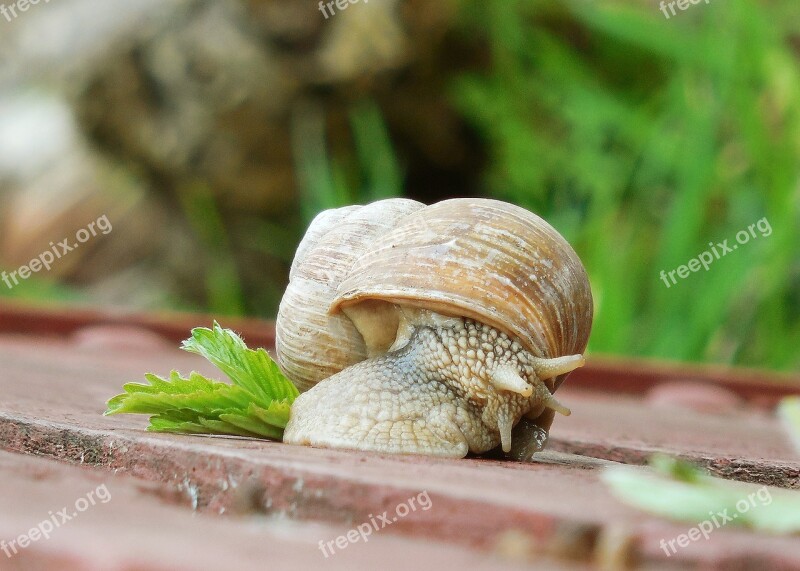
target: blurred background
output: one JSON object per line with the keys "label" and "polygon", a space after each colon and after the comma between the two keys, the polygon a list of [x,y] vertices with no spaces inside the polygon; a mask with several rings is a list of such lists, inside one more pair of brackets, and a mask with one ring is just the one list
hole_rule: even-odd
{"label": "blurred background", "polygon": [[[363,0],[322,11],[315,0],[60,0],[0,14],[0,269],[10,273],[105,215],[113,227],[18,284],[0,282],[0,299],[208,312],[274,318],[295,248],[312,217],[322,209],[394,196],[409,196],[428,203],[455,196],[489,196],[517,203],[543,216],[567,237],[588,267],[597,309],[589,351],[796,370],[800,363],[800,13],[796,0],[709,0],[672,13],[656,0]],[[771,230],[667,288],[659,273],[674,269],[764,217]]]}

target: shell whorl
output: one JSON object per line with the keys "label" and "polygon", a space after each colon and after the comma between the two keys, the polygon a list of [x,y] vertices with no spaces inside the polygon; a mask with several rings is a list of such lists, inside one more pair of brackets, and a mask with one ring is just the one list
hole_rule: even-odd
{"label": "shell whorl", "polygon": [[[552,226],[536,215],[520,207],[490,199],[451,199],[429,206],[403,199],[393,199],[362,206],[324,212],[313,222],[293,264],[290,283],[279,310],[276,347],[283,371],[303,390],[322,379],[367,357],[367,346],[351,320],[343,314],[372,303],[392,308],[396,305],[428,309],[447,316],[471,318],[501,330],[516,339],[535,356],[547,358],[583,353],[588,341],[593,312],[592,297],[586,272],[574,250]],[[551,390],[557,387],[563,376],[556,380]]]}
{"label": "shell whorl", "polygon": [[350,206],[323,211],[313,220],[298,248],[290,272],[290,280],[279,307],[276,328],[276,351],[280,367],[300,390],[307,390],[321,380],[367,357],[367,349],[362,337],[351,321],[343,315],[330,315],[328,310],[339,286],[356,260],[373,247],[376,240],[410,213],[425,206],[421,203],[406,199],[388,199],[364,206]]}
{"label": "shell whorl", "polygon": [[584,353],[590,332],[593,306],[588,277],[577,255],[568,243],[552,226],[536,215],[520,207],[491,199],[453,199],[438,203],[412,213],[381,238],[380,244],[358,259],[340,286],[332,307],[333,312],[370,299],[430,309],[445,315],[471,318],[495,327],[517,339],[534,355],[545,358]]}

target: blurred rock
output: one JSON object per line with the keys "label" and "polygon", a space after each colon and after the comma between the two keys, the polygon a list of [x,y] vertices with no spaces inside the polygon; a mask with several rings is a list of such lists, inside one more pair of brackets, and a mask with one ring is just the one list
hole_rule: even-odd
{"label": "blurred rock", "polygon": [[[20,93],[0,100],[0,146],[6,151],[0,159],[1,210],[0,215],[0,266],[10,272],[55,249],[59,256],[62,250],[58,243],[67,239],[66,245],[72,249],[53,261],[49,270],[42,269],[35,277],[48,281],[60,281],[76,284],[98,284],[153,254],[161,245],[158,235],[148,230],[165,219],[164,212],[143,182],[116,163],[90,147],[74,123],[69,106],[59,98],[38,93]],[[110,298],[129,301],[133,284],[129,284]],[[76,234],[93,224],[93,232],[87,233],[85,242],[78,244]],[[147,283],[135,287],[147,290]]]}
{"label": "blurred rock", "polygon": [[[354,154],[350,120],[355,105],[366,99],[377,103],[407,175],[406,182],[412,194],[430,201],[471,192],[481,157],[462,120],[446,101],[448,78],[470,63],[461,51],[452,49],[456,0],[385,0],[352,4],[326,19],[316,2],[301,0],[172,0],[129,3],[119,0],[62,0],[29,10],[0,41],[0,50],[9,54],[0,74],[0,88],[24,82],[44,83],[66,96],[91,151],[49,164],[48,173],[27,181],[15,195],[0,251],[7,263],[16,263],[38,249],[41,237],[51,241],[65,233],[64,221],[88,221],[98,209],[112,212],[106,202],[91,202],[105,191],[117,205],[116,183],[127,197],[116,219],[130,219],[133,235],[120,231],[127,247],[100,270],[105,278],[132,266],[128,251],[140,251],[152,263],[135,267],[145,281],[192,305],[207,306],[224,290],[239,290],[249,312],[273,314],[285,279],[288,248],[302,233],[298,204],[297,149],[291,137],[300,110],[310,103],[321,110],[331,155],[350,159]],[[77,258],[59,275],[80,282],[97,279],[97,271]],[[286,229],[279,246],[254,244],[272,224]],[[30,214],[46,207],[56,209],[32,223]],[[116,279],[103,294],[116,297]],[[231,267],[218,274],[223,261]],[[203,233],[213,225],[220,231]],[[156,267],[159,259],[169,268]]]}
{"label": "blurred rock", "polygon": [[332,19],[329,33],[325,34],[318,52],[319,70],[318,82],[350,81],[360,75],[394,69],[403,64],[409,59],[408,39],[398,20],[396,9],[398,0],[384,0],[371,7],[352,5],[347,10],[328,17]]}
{"label": "blurred rock", "polygon": [[61,88],[79,87],[78,77],[93,67],[121,42],[129,42],[147,22],[163,18],[163,14],[191,0],[139,0],[132,2],[125,0],[61,0],[55,2],[30,5],[29,9],[8,25],[4,22],[0,45],[0,88],[40,81],[61,83]]}
{"label": "blurred rock", "polygon": [[4,94],[0,99],[0,147],[3,151],[0,155],[0,180],[18,182],[42,173],[52,164],[68,153],[76,143],[77,131],[70,108],[63,99],[38,92],[33,91],[24,93]]}
{"label": "blurred rock", "polygon": [[[345,89],[344,103],[380,93],[379,84],[386,85],[388,77],[378,75],[398,71],[413,64],[405,18],[412,18],[416,12],[398,10],[397,0],[368,4],[356,4],[325,19],[314,2],[244,2],[232,1],[198,1],[181,5],[162,20],[150,22],[132,41],[125,42],[88,70],[84,88],[74,101],[82,125],[92,137],[113,152],[143,163],[152,173],[175,185],[188,178],[207,181],[226,210],[250,210],[273,215],[290,207],[295,199],[296,184],[290,141],[291,118],[295,102],[314,97],[328,106],[334,130],[341,96],[334,92],[320,92],[321,87]],[[431,8],[420,11],[425,19],[413,25],[417,47],[432,48],[446,20],[430,18]],[[438,105],[435,115],[408,121],[408,114],[398,120],[411,126],[424,124],[448,133],[435,119],[447,120],[447,113]],[[348,138],[347,132],[332,132],[331,139]],[[439,12],[452,17],[448,1]],[[415,97],[416,107],[426,107]],[[397,104],[387,100],[385,107]]]}

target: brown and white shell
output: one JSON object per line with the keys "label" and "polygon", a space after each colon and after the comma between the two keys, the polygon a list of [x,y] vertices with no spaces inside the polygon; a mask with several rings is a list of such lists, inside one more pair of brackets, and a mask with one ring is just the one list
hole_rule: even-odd
{"label": "brown and white shell", "polygon": [[[593,311],[592,295],[586,273],[575,251],[554,228],[538,216],[522,208],[492,199],[465,198],[448,200],[429,206],[405,199],[390,199],[363,206],[326,211],[315,219],[299,249],[292,269],[289,285],[278,314],[276,345],[281,368],[302,390],[360,360],[388,349],[397,334],[399,306],[426,309],[446,316],[472,318],[513,336],[535,356],[549,358],[583,353],[589,338]],[[551,390],[561,384],[558,378]]]}
{"label": "brown and white shell", "polygon": [[345,315],[330,315],[329,310],[340,284],[347,276],[354,263],[370,249],[384,235],[411,213],[424,207],[422,203],[406,199],[389,199],[362,206],[349,206],[321,212],[312,222],[297,250],[290,272],[290,281],[280,304],[276,326],[276,350],[280,367],[289,379],[302,391],[349,366],[367,358],[368,352],[363,338],[350,320]]}

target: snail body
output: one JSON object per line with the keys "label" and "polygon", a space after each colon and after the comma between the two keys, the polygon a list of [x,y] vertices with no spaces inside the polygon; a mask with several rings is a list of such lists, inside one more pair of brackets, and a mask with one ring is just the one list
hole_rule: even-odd
{"label": "snail body", "polygon": [[290,443],[402,453],[420,453],[456,457],[488,451],[500,444],[505,452],[510,451],[512,429],[522,417],[537,418],[546,431],[555,411],[569,413],[552,395],[569,372],[582,365],[592,319],[592,298],[585,270],[569,244],[543,219],[519,207],[489,199],[452,199],[429,206],[406,199],[390,199],[371,204],[327,211],[316,217],[298,249],[278,315],[276,345],[279,365],[303,392],[294,403],[283,441]]}

